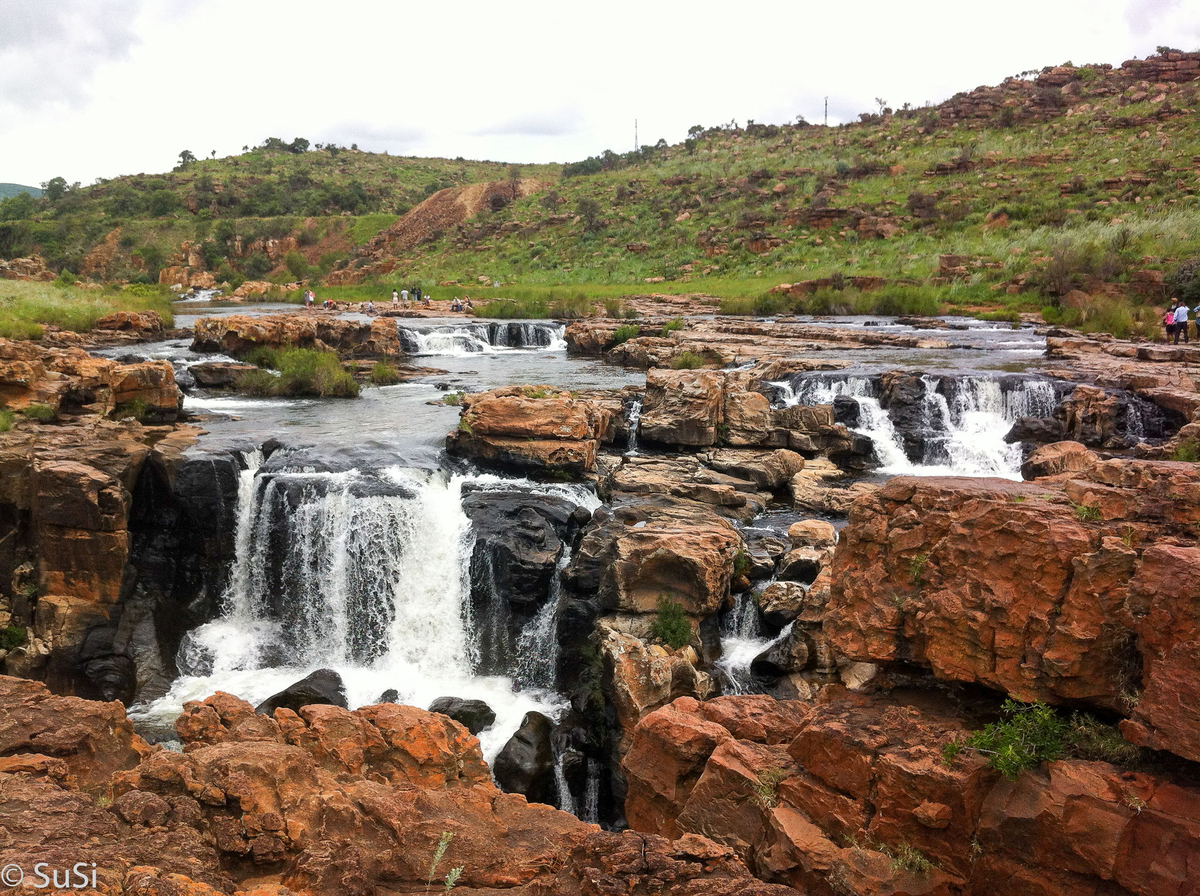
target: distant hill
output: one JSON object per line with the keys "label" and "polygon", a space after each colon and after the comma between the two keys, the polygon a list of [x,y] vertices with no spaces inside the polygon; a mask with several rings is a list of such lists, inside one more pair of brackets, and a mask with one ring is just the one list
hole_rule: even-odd
{"label": "distant hill", "polygon": [[[976,308],[1006,320],[1064,303],[1074,320],[1096,313],[1077,294],[1133,301],[1140,324],[1157,327],[1150,309],[1200,257],[1200,53],[1167,52],[1119,65],[1054,66],[955,95],[937,106],[875,110],[842,127],[811,126],[805,123],[694,126],[681,144],[656,143],[622,155],[610,151],[567,165],[507,165],[492,161],[402,157],[272,138],[234,157],[202,160],[183,152],[174,171],[115,178],[0,210],[0,258],[40,253],[50,266],[97,279],[178,282],[204,274],[235,287],[246,279],[287,283],[304,276],[329,288],[386,294],[392,285],[501,282],[511,296],[568,286],[572,294],[613,295],[621,291],[706,292],[728,299],[722,310],[750,313],[928,313],[949,308]],[[1112,332],[1121,322],[1096,318]]]}
{"label": "distant hill", "polygon": [[35,198],[39,198],[43,195],[43,191],[36,187],[10,183],[0,183],[0,199],[5,199],[16,195],[22,192],[26,192]]}

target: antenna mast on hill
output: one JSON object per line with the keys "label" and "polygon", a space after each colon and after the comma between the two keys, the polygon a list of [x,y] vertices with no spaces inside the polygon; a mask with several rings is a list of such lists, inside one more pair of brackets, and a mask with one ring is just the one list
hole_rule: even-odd
{"label": "antenna mast on hill", "polygon": [[635,133],[634,150],[636,153],[639,149],[637,127],[637,120],[635,117]]}
{"label": "antenna mast on hill", "polygon": [[824,101],[824,124],[827,128],[828,124],[828,96],[825,96]]}

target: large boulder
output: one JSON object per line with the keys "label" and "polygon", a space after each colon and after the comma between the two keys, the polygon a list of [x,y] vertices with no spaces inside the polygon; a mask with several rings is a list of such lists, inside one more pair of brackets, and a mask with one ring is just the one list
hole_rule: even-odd
{"label": "large boulder", "polygon": [[521,725],[501,750],[492,765],[496,781],[504,792],[524,794],[531,802],[555,804],[557,799],[552,740],[554,722],[542,713],[531,711],[524,716]]}
{"label": "large boulder", "polygon": [[339,673],[329,669],[319,669],[268,698],[258,705],[256,712],[270,715],[282,707],[297,712],[303,707],[313,705],[330,705],[345,708],[347,704],[344,684]]}
{"label": "large boulder", "polygon": [[336,351],[343,354],[362,356],[391,356],[399,353],[400,345],[394,322],[380,318],[367,322],[350,320],[308,313],[296,313],[256,317],[243,315],[200,318],[194,323],[192,350],[203,353],[221,353],[240,356],[256,348],[307,348]]}
{"label": "large boulder", "polygon": [[473,735],[477,735],[488,728],[495,722],[496,714],[487,703],[481,700],[446,697],[439,697],[430,704],[428,711],[445,715],[462,725]]}
{"label": "large boulder", "polygon": [[684,502],[675,504],[644,503],[617,508],[605,515],[597,515],[589,525],[571,562],[564,573],[567,582],[577,591],[596,593],[602,607],[631,613],[653,613],[663,598],[680,603],[688,614],[698,617],[708,616],[728,603],[735,559],[743,541],[732,524],[700,505]]}
{"label": "large boulder", "polygon": [[648,443],[681,446],[703,447],[717,444],[724,421],[724,375],[721,371],[699,370],[671,370],[655,368],[647,372],[646,389],[640,424],[640,438]]}
{"label": "large boulder", "polygon": [[464,397],[459,427],[447,436],[447,451],[491,466],[527,472],[582,474],[594,470],[600,441],[608,431],[611,408],[607,403],[571,397],[570,393],[561,393],[548,386],[534,387],[508,387]]}

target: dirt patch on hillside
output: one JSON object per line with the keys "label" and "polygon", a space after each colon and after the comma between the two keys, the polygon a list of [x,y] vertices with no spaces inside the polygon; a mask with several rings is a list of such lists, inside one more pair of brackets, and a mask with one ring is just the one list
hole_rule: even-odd
{"label": "dirt patch on hillside", "polygon": [[[435,240],[447,231],[497,203],[513,201],[513,185],[508,181],[494,181],[466,185],[439,191],[409,211],[395,224],[368,241],[359,252],[367,258],[378,258],[406,251],[422,243]],[[547,182],[533,178],[521,178],[516,187],[517,199],[545,190],[549,186]]]}

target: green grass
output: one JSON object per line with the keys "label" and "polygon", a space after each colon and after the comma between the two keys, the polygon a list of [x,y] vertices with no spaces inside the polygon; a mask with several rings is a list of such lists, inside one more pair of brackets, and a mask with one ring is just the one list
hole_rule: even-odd
{"label": "green grass", "polygon": [[43,404],[30,404],[22,410],[22,414],[29,419],[41,423],[47,423],[53,421],[56,416],[55,410],[50,406]]}
{"label": "green grass", "polygon": [[14,625],[9,625],[0,629],[0,650],[10,651],[17,647],[23,646],[27,641],[27,632],[25,628]]}
{"label": "green grass", "polygon": [[395,384],[400,381],[399,371],[394,366],[378,360],[372,368],[370,375],[370,379],[373,384],[378,386]]}
{"label": "green grass", "polygon": [[1077,504],[1073,506],[1073,511],[1076,519],[1082,522],[1100,520],[1102,516],[1100,508],[1093,505],[1087,505]]}
{"label": "green grass", "polygon": [[682,605],[666,596],[661,596],[657,602],[657,613],[651,625],[650,634],[656,640],[674,649],[678,649],[690,643],[692,632],[691,623]]}
{"label": "green grass", "polygon": [[14,423],[16,415],[14,411],[8,410],[2,410],[0,413],[0,434],[11,430]]}
{"label": "green grass", "polygon": [[1180,442],[1173,450],[1169,459],[1175,461],[1196,463],[1200,460],[1200,443],[1193,439],[1187,439]]}
{"label": "green grass", "polygon": [[335,353],[298,348],[276,350],[260,348],[251,354],[252,363],[278,371],[278,377],[264,369],[248,371],[238,380],[239,391],[258,397],[288,396],[337,397],[350,398],[359,396],[359,387],[352,375],[343,369]]}
{"label": "green grass", "polygon": [[640,326],[632,324],[627,324],[617,327],[613,334],[611,344],[613,346],[621,345],[631,339],[639,337],[640,331]]}
{"label": "green grass", "polygon": [[705,360],[703,356],[697,353],[690,351],[684,351],[674,357],[671,363],[672,368],[678,370],[689,370],[701,368],[705,366]]}
{"label": "green grass", "polygon": [[168,328],[173,324],[171,297],[165,289],[155,286],[133,286],[122,289],[84,290],[47,283],[0,280],[0,337],[27,340],[41,338],[46,324],[78,332],[88,332],[98,319],[118,311],[157,311]]}
{"label": "green grass", "polygon": [[682,318],[677,316],[666,323],[663,327],[661,333],[661,338],[667,338],[671,332],[682,330],[684,326]]}

